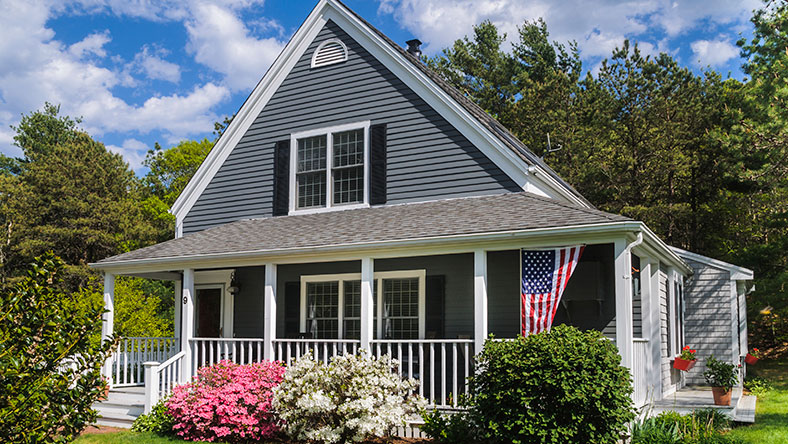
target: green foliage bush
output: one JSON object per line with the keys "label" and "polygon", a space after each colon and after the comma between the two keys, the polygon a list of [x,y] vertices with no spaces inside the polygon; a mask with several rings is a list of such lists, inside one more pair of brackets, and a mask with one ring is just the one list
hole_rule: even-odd
{"label": "green foliage bush", "polygon": [[174,421],[173,417],[169,414],[164,400],[160,400],[155,406],[153,406],[150,413],[141,415],[133,422],[131,430],[135,432],[151,432],[163,436],[174,435],[173,429]]}
{"label": "green foliage bush", "polygon": [[685,416],[673,411],[663,412],[657,416],[634,422],[632,429],[632,437],[631,444],[737,444],[741,441],[723,434],[722,430],[729,426],[730,422],[725,415],[715,409],[702,409]]}
{"label": "green foliage bush", "polygon": [[711,355],[706,362],[707,369],[703,374],[708,384],[714,387],[722,387],[727,391],[729,390],[738,383],[738,368],[734,364],[721,361]]}
{"label": "green foliage bush", "polygon": [[545,443],[590,442],[598,444],[617,443],[625,432],[627,423],[635,418],[631,397],[632,389],[629,371],[620,365],[620,357],[614,344],[596,331],[583,332],[573,327],[560,325],[550,331],[508,341],[487,341],[483,350],[477,358],[476,376],[472,378],[468,415],[469,421],[459,423],[460,418],[439,419],[433,414],[426,415],[430,437],[449,442],[462,433],[463,427],[472,426],[479,441],[501,443]]}
{"label": "green foliage bush", "polygon": [[443,413],[436,409],[422,412],[422,417],[424,424],[420,426],[420,430],[429,436],[444,444],[461,444],[478,441],[477,433],[478,427],[473,423],[473,419],[470,414],[466,411],[455,413]]}
{"label": "green foliage bush", "polygon": [[112,341],[97,341],[93,339],[100,333],[103,309],[96,307],[85,307],[83,311],[72,309],[85,294],[61,291],[64,263],[50,252],[36,259],[26,277],[0,295],[0,388],[0,436],[3,442],[24,443],[68,443],[89,424],[94,422],[97,414],[91,406],[103,394],[106,384],[99,370],[111,351]]}
{"label": "green foliage bush", "polygon": [[755,376],[747,376],[744,381],[744,387],[756,396],[761,397],[773,389],[771,382],[767,379],[761,377]]}

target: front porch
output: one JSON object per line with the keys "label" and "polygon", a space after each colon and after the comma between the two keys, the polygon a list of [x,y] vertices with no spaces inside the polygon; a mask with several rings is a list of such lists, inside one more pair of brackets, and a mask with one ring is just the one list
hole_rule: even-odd
{"label": "front porch", "polygon": [[[137,276],[176,280],[176,300],[182,302],[175,319],[176,338],[126,338],[104,370],[113,387],[145,385],[145,412],[176,385],[189,380],[199,368],[225,359],[238,363],[250,363],[267,358],[289,363],[307,353],[326,362],[333,356],[365,349],[377,355],[388,354],[399,360],[401,375],[419,380],[419,392],[434,408],[455,409],[461,396],[467,392],[467,378],[473,371],[473,358],[490,334],[499,339],[516,338],[520,330],[519,251],[510,244],[493,248],[403,256],[371,257],[325,261],[291,261],[220,268],[205,268],[149,273],[125,273]],[[643,294],[654,286],[640,286],[640,272],[633,281],[627,271],[643,260],[631,253],[632,241],[595,239],[594,244],[587,241],[585,251],[566,289],[554,322],[599,330],[619,345],[623,363],[633,371],[636,405],[643,405],[653,392],[652,342],[644,333],[651,321],[644,308]],[[106,274],[107,328],[111,325],[114,273]]]}

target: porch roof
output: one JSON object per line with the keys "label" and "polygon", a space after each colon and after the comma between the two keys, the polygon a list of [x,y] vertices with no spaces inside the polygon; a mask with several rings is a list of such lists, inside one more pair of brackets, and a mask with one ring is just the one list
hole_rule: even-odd
{"label": "porch roof", "polygon": [[569,227],[633,221],[626,217],[601,211],[563,203],[526,192],[459,198],[339,211],[245,220],[230,223],[104,259],[91,265],[97,268],[114,265],[163,261],[169,259],[182,259],[255,252],[262,254],[268,252],[336,247],[412,240],[450,238],[458,236],[562,227]]}

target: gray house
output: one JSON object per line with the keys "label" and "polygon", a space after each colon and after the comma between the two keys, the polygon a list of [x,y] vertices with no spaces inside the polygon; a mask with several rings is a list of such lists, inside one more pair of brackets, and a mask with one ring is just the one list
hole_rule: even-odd
{"label": "gray house", "polygon": [[[114,276],[124,275],[176,281],[176,338],[128,338],[104,369],[118,393],[125,387],[145,386],[144,399],[124,413],[130,417],[194,374],[199,367],[225,358],[244,363],[266,358],[289,362],[309,350],[322,359],[362,348],[395,355],[402,361],[402,373],[420,379],[420,392],[437,408],[453,408],[465,389],[473,358],[490,334],[508,339],[520,334],[520,250],[583,244],[585,249],[565,292],[554,322],[601,330],[619,347],[623,365],[632,370],[636,403],[641,406],[678,390],[687,380],[671,374],[670,362],[685,341],[685,294],[693,269],[682,253],[670,248],[642,222],[598,210],[502,126],[418,60],[418,40],[403,49],[337,0],[321,0],[264,76],[171,210],[177,220],[175,239],[93,263],[105,275],[106,333],[112,332]],[[733,360],[745,350],[729,350]],[[125,389],[128,400],[135,389]]]}

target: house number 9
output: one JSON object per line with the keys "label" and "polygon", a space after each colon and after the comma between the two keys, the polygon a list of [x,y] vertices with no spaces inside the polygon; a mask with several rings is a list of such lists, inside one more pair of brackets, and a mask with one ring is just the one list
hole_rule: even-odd
{"label": "house number 9", "polygon": [[188,300],[187,297],[183,297],[183,304],[186,305]]}

